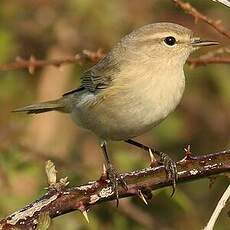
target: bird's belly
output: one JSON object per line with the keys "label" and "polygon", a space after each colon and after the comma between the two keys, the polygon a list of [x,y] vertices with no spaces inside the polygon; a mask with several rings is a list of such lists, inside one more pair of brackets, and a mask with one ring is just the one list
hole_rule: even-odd
{"label": "bird's belly", "polygon": [[141,135],[143,133],[147,131],[155,125],[155,121],[153,111],[145,112],[145,117],[141,112],[140,108],[134,110],[129,106],[125,109],[121,109],[113,107],[106,107],[102,106],[100,110],[98,108],[89,112],[81,112],[77,109],[72,116],[74,121],[79,125],[94,132],[98,136],[103,139],[110,140],[122,140]]}
{"label": "bird's belly", "polygon": [[86,107],[84,103],[75,107],[72,113],[73,120],[79,125],[94,132],[98,137],[108,140],[122,140],[138,136],[146,132],[166,118],[169,113],[174,110],[178,103],[180,102],[183,91],[184,90],[176,90],[171,95],[165,94],[157,91],[149,97],[142,95],[137,96],[136,94],[125,94],[113,96],[96,103],[91,103],[91,101],[97,101],[97,98],[89,98],[90,103]]}

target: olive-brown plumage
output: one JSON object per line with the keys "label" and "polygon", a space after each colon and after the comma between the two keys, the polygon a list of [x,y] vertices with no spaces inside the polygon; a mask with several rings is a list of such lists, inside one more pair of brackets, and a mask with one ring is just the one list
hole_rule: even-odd
{"label": "olive-brown plumage", "polygon": [[106,158],[109,177],[114,184],[116,184],[116,177],[107,153],[105,143],[109,140],[126,140],[140,135],[157,125],[169,115],[176,107],[180,103],[185,87],[185,79],[183,67],[190,53],[199,47],[218,44],[216,42],[206,41],[202,41],[193,35],[192,31],[179,25],[171,23],[154,23],[140,28],[127,35],[120,40],[102,60],[85,72],[83,74],[80,88],[67,93],[57,100],[50,101],[28,106],[15,110],[16,112],[39,113],[47,112],[54,110],[69,113],[76,124],[93,132],[102,140],[102,145]]}

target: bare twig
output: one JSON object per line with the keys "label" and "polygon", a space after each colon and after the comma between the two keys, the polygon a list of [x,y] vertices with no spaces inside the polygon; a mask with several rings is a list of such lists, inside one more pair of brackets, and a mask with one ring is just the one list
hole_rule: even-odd
{"label": "bare twig", "polygon": [[[104,202],[116,199],[109,180],[105,179],[102,175],[101,179],[100,179],[81,186],[77,186],[72,188],[66,188],[67,183],[66,178],[55,184],[50,185],[47,194],[18,211],[5,218],[0,221],[0,229],[11,229],[15,228],[24,229],[35,229],[37,225],[39,217],[42,213],[49,213],[50,219],[60,215],[77,210],[81,211],[88,222],[87,212],[93,205]],[[230,149],[224,151],[196,157],[191,156],[191,154],[177,163],[178,173],[178,183],[199,179],[230,171]],[[134,172],[126,173],[121,175],[127,183],[128,188],[126,191],[122,186],[118,186],[120,198],[136,195],[142,193],[145,199],[151,198],[151,190],[157,189],[171,185],[172,182],[167,179],[167,176],[163,166],[157,166],[159,167],[148,168]]]}
{"label": "bare twig", "polygon": [[228,0],[213,0],[213,1],[221,3],[225,5],[226,6],[230,7],[230,1]]}
{"label": "bare twig", "polygon": [[18,70],[21,69],[28,69],[29,73],[33,74],[37,68],[43,67],[46,66],[53,66],[60,67],[61,65],[68,64],[76,63],[80,64],[85,60],[89,60],[93,62],[96,62],[102,58],[104,54],[103,53],[101,49],[98,49],[98,51],[94,52],[86,50],[83,50],[82,53],[77,54],[74,56],[72,56],[64,58],[48,60],[39,60],[37,59],[33,56],[31,56],[29,60],[27,60],[20,58],[21,57],[16,58],[16,62],[7,64],[0,64],[0,71]]}
{"label": "bare twig", "polygon": [[209,64],[230,64],[230,47],[226,46],[213,51],[207,53],[197,58],[191,58],[187,60],[187,63],[193,67],[196,67]]}
{"label": "bare twig", "polygon": [[204,229],[205,230],[212,230],[214,227],[216,221],[221,211],[224,207],[230,196],[230,185],[229,185],[221,198],[218,203],[209,221],[207,225]]}
{"label": "bare twig", "polygon": [[187,63],[193,67],[196,67],[209,64],[230,64],[230,55],[229,57],[225,56],[227,57],[217,57],[219,56],[215,57],[203,58],[201,57],[188,59]]}
{"label": "bare twig", "polygon": [[199,19],[205,22],[211,26],[217,31],[221,34],[225,36],[230,39],[230,32],[222,25],[221,20],[214,20],[208,17],[200,12],[189,3],[186,3],[180,0],[172,0],[173,2],[186,12],[191,15],[195,18],[195,22],[197,22]]}

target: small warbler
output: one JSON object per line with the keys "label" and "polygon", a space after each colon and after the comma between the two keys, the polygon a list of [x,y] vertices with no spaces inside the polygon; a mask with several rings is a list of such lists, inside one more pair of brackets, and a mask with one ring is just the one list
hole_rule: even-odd
{"label": "small warbler", "polygon": [[[126,184],[113,167],[107,151],[107,142],[112,140],[119,141],[123,141],[148,150],[149,148],[131,139],[144,133],[160,123],[163,120],[173,111],[180,102],[185,88],[185,79],[183,67],[190,53],[200,47],[219,44],[214,41],[203,41],[199,38],[194,36],[191,30],[179,25],[172,23],[154,23],[142,27],[132,32],[121,39],[102,60],[82,74],[81,83],[80,87],[64,94],[61,98],[24,107],[15,110],[16,112],[39,113],[51,111],[57,111],[68,113],[76,124],[93,132],[100,138],[102,147],[106,162],[107,174],[112,184],[113,189],[118,199],[118,191],[117,186],[120,181],[125,188]],[[175,186],[177,174],[175,162],[166,154],[153,150],[153,152],[159,155],[160,161],[164,164],[175,191]]]}

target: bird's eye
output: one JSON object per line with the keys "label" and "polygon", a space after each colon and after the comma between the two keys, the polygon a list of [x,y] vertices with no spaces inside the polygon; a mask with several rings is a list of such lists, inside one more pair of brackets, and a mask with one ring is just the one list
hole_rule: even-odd
{"label": "bird's eye", "polygon": [[164,39],[164,43],[169,46],[174,46],[176,43],[176,41],[175,37],[171,36],[169,36]]}

